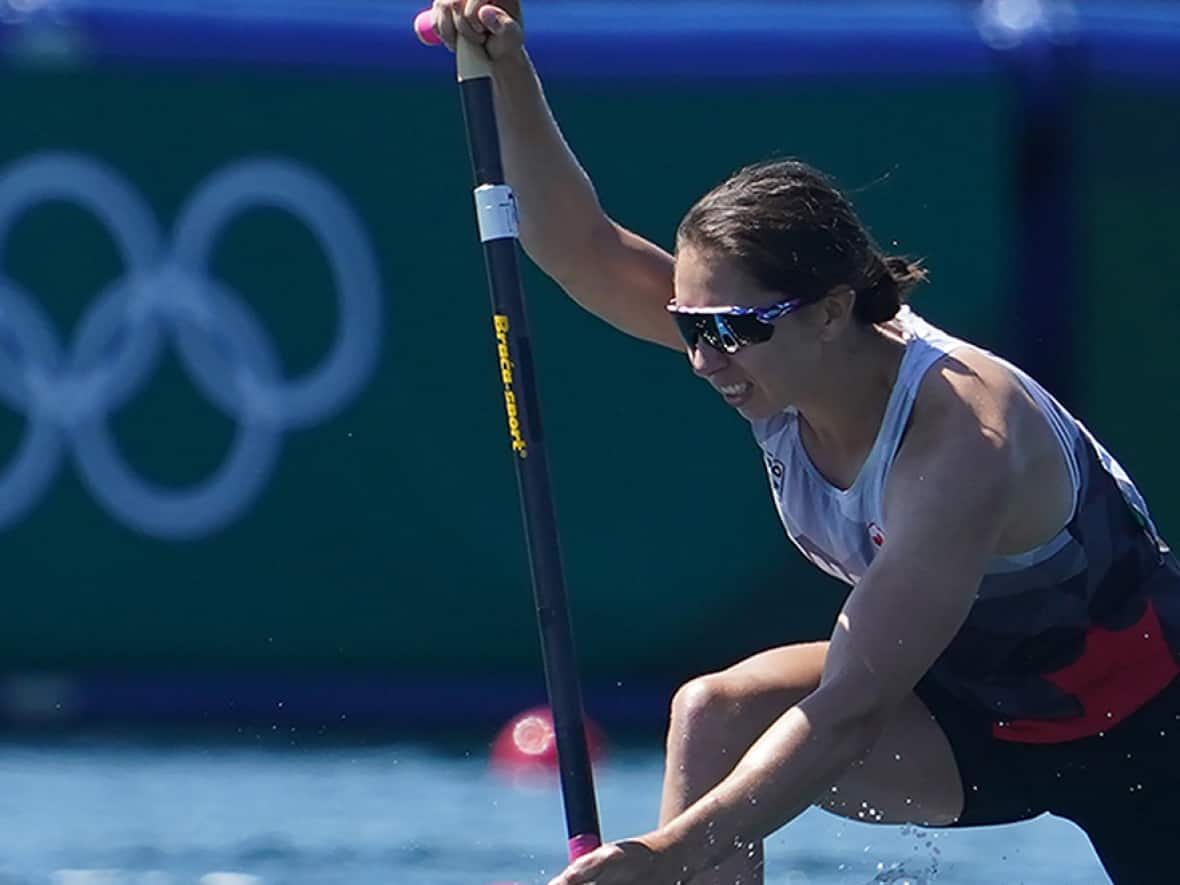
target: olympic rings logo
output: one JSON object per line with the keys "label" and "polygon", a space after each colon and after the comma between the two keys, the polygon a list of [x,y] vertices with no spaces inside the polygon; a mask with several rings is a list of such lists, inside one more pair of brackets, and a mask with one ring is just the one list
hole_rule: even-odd
{"label": "olympic rings logo", "polygon": [[[133,186],[110,169],[89,158],[71,153],[47,153],[24,159],[0,171],[0,269],[13,224],[26,211],[47,201],[70,201],[92,213],[107,229],[126,267],[125,275],[100,292],[81,317],[70,350],[65,352],[45,311],[23,288],[0,272],[0,401],[27,419],[24,437],[11,461],[0,470],[0,531],[20,520],[43,495],[68,447],[89,490],[113,517],[141,532],[161,538],[192,538],[220,529],[242,515],[265,485],[277,460],[283,431],[313,426],[334,414],[352,399],[369,379],[379,353],[381,312],[380,284],[374,250],[360,221],[342,195],[313,171],[283,159],[249,159],[212,173],[182,209],[168,244],[151,210]],[[298,378],[284,379],[274,345],[253,310],[229,285],[209,275],[208,262],[218,234],[237,214],[258,204],[281,208],[304,223],[322,246],[332,271],[339,314],[336,340],[320,364]],[[238,425],[230,452],[212,477],[185,488],[164,488],[141,477],[124,460],[107,425],[107,417],[142,391],[168,343],[174,344],[182,365],[197,389]]]}

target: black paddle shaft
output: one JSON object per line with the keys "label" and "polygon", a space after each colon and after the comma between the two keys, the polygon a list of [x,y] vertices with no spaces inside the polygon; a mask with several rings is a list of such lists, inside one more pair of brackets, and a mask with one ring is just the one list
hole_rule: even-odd
{"label": "black paddle shaft", "polygon": [[476,189],[477,211],[494,317],[497,349],[526,536],[547,690],[553,717],[564,807],[572,857],[600,843],[600,830],[571,622],[568,608],[526,316],[520,270],[515,201],[504,180],[491,76],[482,49],[459,43],[460,92]]}

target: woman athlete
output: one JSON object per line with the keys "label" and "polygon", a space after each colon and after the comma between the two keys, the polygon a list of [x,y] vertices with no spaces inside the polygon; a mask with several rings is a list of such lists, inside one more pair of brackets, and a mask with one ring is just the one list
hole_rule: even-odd
{"label": "woman athlete", "polygon": [[[1084,427],[1020,369],[925,322],[902,302],[924,275],[918,265],[881,253],[844,198],[825,176],[798,160],[768,162],[745,168],[701,198],[678,225],[673,256],[610,220],[558,130],[524,48],[517,2],[435,0],[434,28],[451,49],[461,38],[482,45],[492,63],[506,174],[520,204],[521,240],[530,257],[582,306],[631,335],[687,352],[693,372],[752,424],[786,533],[809,560],[852,586],[828,641],[775,648],[685,684],[673,698],[659,825],[652,832],[604,846],[576,860],[551,885],[749,884],[763,881],[761,840],[814,804],[853,819],[947,827],[1013,822],[1049,812],[1083,827],[1115,883],[1171,883],[1178,821],[1170,806],[1180,794],[1180,670],[1180,571],[1128,476]],[[684,534],[707,555],[709,521],[726,517],[706,480]]]}

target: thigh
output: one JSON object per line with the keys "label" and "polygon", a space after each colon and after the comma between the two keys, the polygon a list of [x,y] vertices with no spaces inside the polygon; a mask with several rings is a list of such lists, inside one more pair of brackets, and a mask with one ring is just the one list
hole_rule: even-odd
{"label": "thigh", "polygon": [[[838,780],[816,804],[826,810],[852,819],[885,823],[949,824],[959,817],[963,804],[963,789],[955,757],[945,733],[921,700],[912,693],[893,714],[876,744]],[[707,678],[707,693],[714,699],[721,697],[727,710],[725,733],[733,745],[723,749],[734,761],[784,712],[819,686],[828,645],[827,641],[773,648]]]}
{"label": "thigh", "polygon": [[916,823],[933,826],[950,825],[958,819],[963,809],[964,794],[958,765],[947,736],[923,702],[912,692],[890,718],[881,736],[862,760],[856,762],[819,803],[824,809],[848,818],[875,823]]}

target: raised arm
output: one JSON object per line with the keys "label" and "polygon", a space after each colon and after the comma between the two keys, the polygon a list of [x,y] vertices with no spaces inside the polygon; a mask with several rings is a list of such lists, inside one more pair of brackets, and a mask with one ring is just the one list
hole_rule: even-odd
{"label": "raised arm", "polygon": [[524,49],[518,0],[502,0],[494,7],[486,0],[435,0],[433,8],[435,28],[450,49],[458,38],[482,44],[492,60],[498,122],[506,178],[516,196],[521,215],[520,240],[529,257],[581,306],[628,334],[680,350],[683,346],[665,307],[673,293],[673,259],[666,251],[613,222],[602,209],[592,184],[563,137],[549,107],[536,72]]}

